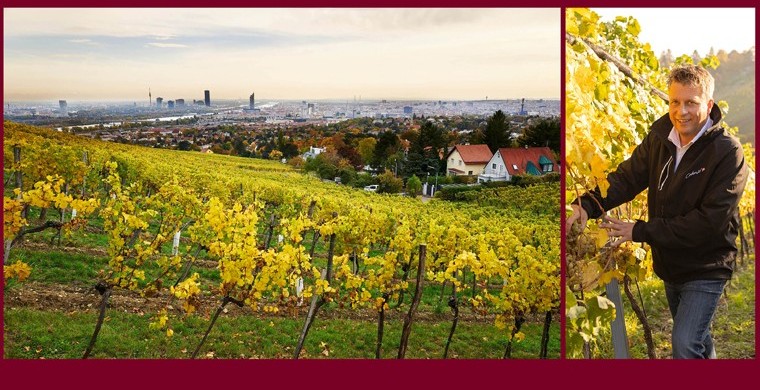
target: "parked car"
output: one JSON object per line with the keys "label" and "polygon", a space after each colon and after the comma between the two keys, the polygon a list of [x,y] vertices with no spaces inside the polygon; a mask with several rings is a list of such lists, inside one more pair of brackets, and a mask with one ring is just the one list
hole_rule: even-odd
{"label": "parked car", "polygon": [[365,186],[364,189],[366,191],[377,192],[379,185],[375,184],[373,185]]}

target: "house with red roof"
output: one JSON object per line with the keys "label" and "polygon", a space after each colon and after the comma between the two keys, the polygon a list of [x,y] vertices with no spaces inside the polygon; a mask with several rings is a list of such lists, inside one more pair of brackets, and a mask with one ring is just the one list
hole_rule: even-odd
{"label": "house with red roof", "polygon": [[514,175],[524,175],[528,174],[537,176],[552,172],[559,172],[559,167],[550,148],[546,147],[527,147],[523,148],[501,148],[494,154],[485,167],[483,173],[478,176],[478,182],[501,181],[510,181]]}
{"label": "house with red roof", "polygon": [[486,165],[491,159],[493,155],[487,145],[483,144],[477,145],[457,145],[452,148],[447,155],[446,159],[447,163],[447,175],[452,176],[476,176],[481,174]]}

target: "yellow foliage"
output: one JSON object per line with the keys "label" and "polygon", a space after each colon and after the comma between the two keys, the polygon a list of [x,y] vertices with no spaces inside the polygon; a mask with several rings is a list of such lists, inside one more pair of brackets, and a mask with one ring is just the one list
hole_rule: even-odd
{"label": "yellow foliage", "polygon": [[12,279],[16,279],[19,281],[24,281],[30,276],[31,272],[31,267],[27,264],[21,261],[16,261],[15,263],[5,266],[4,267],[4,276],[5,280]]}

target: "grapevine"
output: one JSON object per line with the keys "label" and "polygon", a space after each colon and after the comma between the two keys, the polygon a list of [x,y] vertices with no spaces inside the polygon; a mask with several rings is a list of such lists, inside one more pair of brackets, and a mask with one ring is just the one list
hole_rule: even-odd
{"label": "grapevine", "polygon": [[[648,133],[650,124],[667,111],[665,90],[668,69],[661,67],[649,44],[640,41],[638,37],[641,28],[634,17],[618,17],[612,22],[602,22],[596,13],[588,9],[572,8],[566,10],[565,52],[566,56],[566,197],[569,203],[597,187],[603,197],[610,186],[605,177],[627,158]],[[655,357],[651,334],[644,311],[631,299],[630,282],[645,279],[652,277],[651,257],[648,246],[628,243],[612,249],[606,232],[591,220],[587,228],[568,227],[566,246],[568,299],[565,308],[567,320],[568,356],[591,356],[590,346],[598,345],[603,330],[614,318],[615,306],[599,293],[613,278],[621,282],[643,327],[650,357]],[[643,219],[646,214],[646,190],[630,202],[612,211],[619,218],[630,220]],[[750,179],[739,209],[744,214],[749,213],[754,203],[754,179]],[[716,68],[719,64],[713,55],[701,60],[700,66]],[[749,145],[745,145],[746,161],[754,172],[754,153]],[[693,61],[689,56],[677,59],[676,64]],[[726,102],[718,102],[723,110],[727,109]]]}

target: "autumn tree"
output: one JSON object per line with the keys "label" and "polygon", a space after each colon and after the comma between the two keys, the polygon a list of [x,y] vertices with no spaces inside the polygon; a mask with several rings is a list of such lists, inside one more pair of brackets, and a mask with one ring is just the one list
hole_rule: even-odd
{"label": "autumn tree", "polygon": [[283,156],[282,152],[281,152],[278,150],[273,150],[269,155],[269,159],[274,160],[280,160]]}
{"label": "autumn tree", "polygon": [[371,164],[377,142],[377,140],[373,137],[365,137],[358,141],[357,147],[357,151],[361,157],[364,164]]}
{"label": "autumn tree", "polygon": [[420,179],[416,175],[412,175],[407,181],[406,188],[407,195],[414,197],[421,192],[422,186]]}
{"label": "autumn tree", "polygon": [[339,147],[336,151],[339,156],[344,159],[356,170],[360,170],[363,166],[361,157],[357,150],[350,146],[344,143],[343,145]]}
{"label": "autumn tree", "polygon": [[378,192],[383,193],[398,193],[402,191],[403,185],[403,180],[394,176],[391,172],[388,171],[378,176]]}

